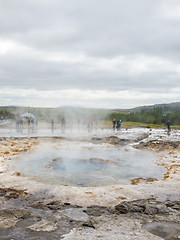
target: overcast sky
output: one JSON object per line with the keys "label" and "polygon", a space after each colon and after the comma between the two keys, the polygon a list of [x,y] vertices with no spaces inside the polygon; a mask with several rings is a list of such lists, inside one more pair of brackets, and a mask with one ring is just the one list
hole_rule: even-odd
{"label": "overcast sky", "polygon": [[111,108],[129,108],[144,105],[175,102],[180,101],[180,0],[174,0],[55,0],[0,0],[0,105],[15,105],[48,107],[67,106],[75,106]]}

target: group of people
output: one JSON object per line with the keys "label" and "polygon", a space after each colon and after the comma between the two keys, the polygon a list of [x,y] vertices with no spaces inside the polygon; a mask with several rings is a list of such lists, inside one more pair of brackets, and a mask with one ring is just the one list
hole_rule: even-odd
{"label": "group of people", "polygon": [[21,132],[23,129],[23,120],[21,119],[19,120],[17,120],[16,123],[16,130],[17,132]]}
{"label": "group of people", "polygon": [[113,119],[113,130],[115,131],[116,128],[118,132],[119,131],[121,127],[121,124],[122,120],[121,119],[116,121],[117,120]]}
{"label": "group of people", "polygon": [[[113,119],[113,129],[115,132],[115,129],[120,130],[121,126],[121,124],[122,120],[120,119],[121,120],[117,120]],[[169,132],[171,131],[171,126],[170,128],[171,123],[169,119],[167,122],[168,133]]]}
{"label": "group of people", "polygon": [[80,131],[85,129],[86,130],[90,133],[91,132],[93,132],[93,129],[97,129],[99,123],[97,119],[92,117],[90,118],[77,118],[79,119],[73,118],[68,118],[62,117],[59,123],[59,120],[55,119],[54,118],[50,119],[51,132],[54,133],[54,131],[60,127],[62,133],[64,133],[67,131],[65,130],[71,131],[76,130]]}
{"label": "group of people", "polygon": [[[65,133],[65,128],[66,124],[64,116],[62,119],[61,117],[61,129],[62,133]],[[55,123],[53,117],[51,120],[51,130],[53,134],[54,132],[54,127]]]}
{"label": "group of people", "polygon": [[23,124],[27,122],[28,127],[28,131],[29,133],[31,129],[31,131],[37,130],[38,122],[38,120],[36,119],[26,118],[26,120],[25,118],[23,122],[23,119],[18,119],[16,122],[16,131],[18,132],[22,132],[23,130]]}

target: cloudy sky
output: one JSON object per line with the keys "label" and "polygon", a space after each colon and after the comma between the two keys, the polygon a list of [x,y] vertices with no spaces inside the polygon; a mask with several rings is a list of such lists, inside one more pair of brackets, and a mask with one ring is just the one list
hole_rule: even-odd
{"label": "cloudy sky", "polygon": [[111,108],[129,108],[144,105],[175,102],[180,101],[180,0],[174,0],[55,0],[0,0],[0,105],[15,105],[48,107],[67,106],[75,106]]}

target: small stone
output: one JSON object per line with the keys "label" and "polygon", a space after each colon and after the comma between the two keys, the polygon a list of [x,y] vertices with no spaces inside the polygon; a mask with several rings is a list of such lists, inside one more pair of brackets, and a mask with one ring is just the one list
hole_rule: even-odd
{"label": "small stone", "polygon": [[126,205],[120,204],[116,206],[115,205],[115,210],[119,212],[121,214],[127,214],[128,212],[128,207]]}
{"label": "small stone", "polygon": [[81,226],[85,227],[89,227],[95,229],[94,222],[91,220],[88,221],[83,223],[82,224]]}
{"label": "small stone", "polygon": [[28,227],[30,229],[34,231],[42,231],[49,232],[53,231],[57,229],[57,225],[52,222],[50,222],[44,219],[43,218],[40,222],[36,223],[35,224]]}

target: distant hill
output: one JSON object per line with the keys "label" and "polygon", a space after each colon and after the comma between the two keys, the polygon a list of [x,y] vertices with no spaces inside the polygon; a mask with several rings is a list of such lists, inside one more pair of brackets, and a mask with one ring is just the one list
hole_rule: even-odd
{"label": "distant hill", "polygon": [[142,106],[130,109],[125,110],[131,112],[140,112],[142,110],[147,110],[145,111],[151,110],[156,107],[162,108],[163,112],[169,113],[174,111],[179,110],[180,112],[180,102],[173,102],[175,103],[162,104],[158,104],[146,106]]}
{"label": "distant hill", "polygon": [[68,106],[53,108],[35,107],[15,106],[0,106],[0,111],[6,110],[10,111],[25,112],[23,111],[29,112],[31,112],[36,115],[38,114],[36,113],[40,113],[44,115],[52,115],[56,113],[56,114],[67,113],[72,113],[79,114],[83,113],[87,116],[89,112],[91,114],[89,115],[96,114],[100,114],[104,115],[109,113],[112,112],[120,112],[124,113],[131,112],[139,112],[143,110],[147,111],[157,107],[162,108],[163,112],[167,113],[171,113],[175,111],[180,111],[180,102],[172,102],[174,103],[154,104],[156,105],[141,106],[129,109],[111,109],[97,108],[76,107]]}

